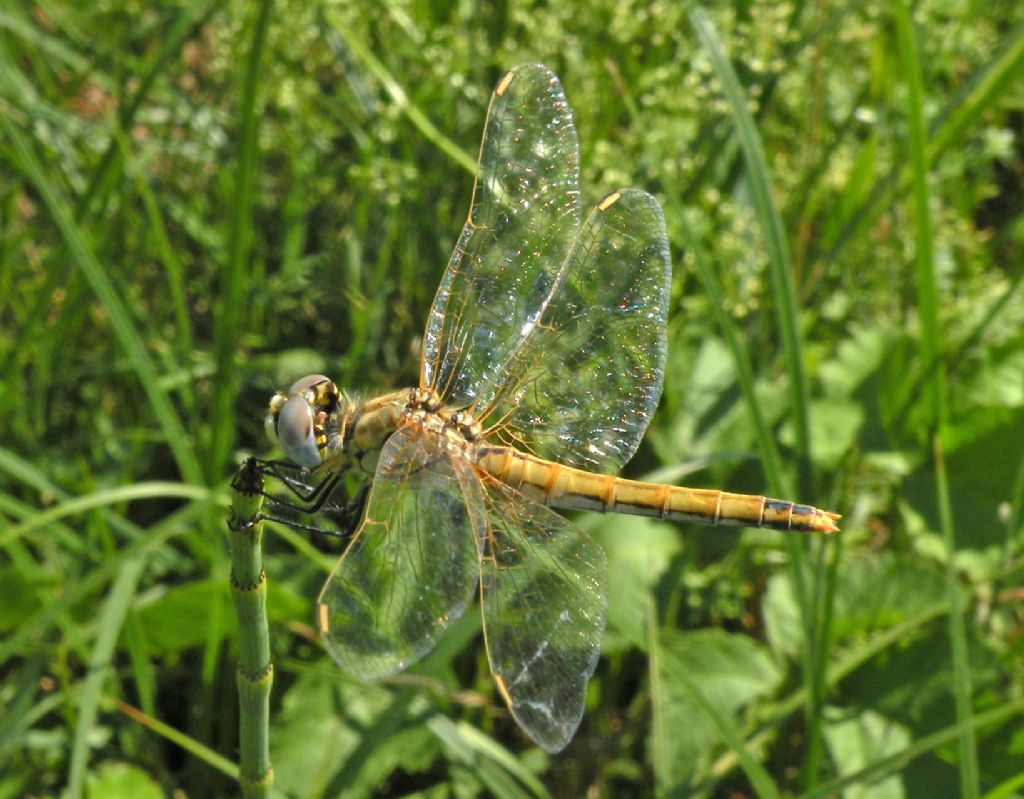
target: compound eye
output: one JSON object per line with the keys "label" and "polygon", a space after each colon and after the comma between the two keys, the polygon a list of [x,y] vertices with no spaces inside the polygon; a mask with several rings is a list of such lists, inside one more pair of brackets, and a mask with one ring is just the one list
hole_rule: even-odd
{"label": "compound eye", "polygon": [[301,466],[312,468],[320,465],[321,461],[320,451],[317,445],[314,428],[313,409],[302,395],[295,395],[287,398],[276,418],[276,437],[286,456]]}
{"label": "compound eye", "polygon": [[287,394],[290,396],[300,394],[311,388],[323,383],[331,383],[330,379],[323,375],[308,375],[296,381],[289,389]]}

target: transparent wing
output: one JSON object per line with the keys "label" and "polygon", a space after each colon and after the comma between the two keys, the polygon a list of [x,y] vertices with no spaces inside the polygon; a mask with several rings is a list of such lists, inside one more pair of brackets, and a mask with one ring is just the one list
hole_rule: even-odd
{"label": "transparent wing", "polygon": [[481,529],[485,522],[484,492],[471,468],[464,460],[450,457],[440,439],[417,428],[406,427],[393,434],[382,449],[361,526],[323,588],[317,604],[317,623],[329,652],[347,674],[362,679],[376,679],[398,672],[427,653],[450,623],[461,616],[473,596],[478,580],[478,559],[474,529]]}
{"label": "transparent wing", "polygon": [[498,424],[498,437],[545,458],[594,471],[616,471],[634,454],[661,397],[666,351],[666,321],[669,299],[671,268],[663,213],[655,197],[632,188],[608,195],[587,217],[561,269],[561,275],[532,330],[521,340],[505,365],[499,383],[487,393],[495,397],[488,424]]}
{"label": "transparent wing", "polygon": [[485,539],[481,543],[481,597],[486,645],[492,674],[519,726],[549,753],[559,751],[571,740],[582,718],[586,686],[597,664],[606,615],[606,561],[602,548],[559,514],[503,484],[488,480],[489,522]]}
{"label": "transparent wing", "polygon": [[522,344],[558,277],[558,272],[579,227],[578,144],[571,112],[556,75],[543,65],[523,65],[504,74],[492,95],[479,156],[478,169],[470,213],[439,286],[426,324],[420,386],[435,388],[450,407],[489,406],[512,356]]}

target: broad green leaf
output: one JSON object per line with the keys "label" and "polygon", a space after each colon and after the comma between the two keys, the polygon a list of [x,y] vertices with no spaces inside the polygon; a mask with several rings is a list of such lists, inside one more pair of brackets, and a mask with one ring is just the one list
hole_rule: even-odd
{"label": "broad green leaf", "polygon": [[93,766],[86,778],[86,796],[90,799],[163,799],[166,795],[162,787],[148,774],[137,766],[122,762],[107,761]]}
{"label": "broad green leaf", "polygon": [[[850,401],[834,399],[827,401],[814,401],[809,405],[811,427],[815,443],[813,454],[815,463],[823,469],[834,469],[856,441],[864,420],[865,413],[861,404]],[[788,447],[796,444],[791,424],[787,423],[780,432],[781,439]]]}
{"label": "broad green leaf", "polygon": [[[880,759],[905,749],[912,740],[910,731],[904,726],[876,712],[860,708],[849,711],[838,707],[827,708],[824,733],[834,762],[840,775],[847,775],[858,771]],[[907,794],[900,776],[892,776],[877,782],[847,787],[843,792],[843,799],[903,799]]]}
{"label": "broad green leaf", "polygon": [[147,597],[134,613],[149,650],[155,656],[178,652],[183,650],[202,646],[206,641],[207,631],[203,620],[211,616],[211,606],[216,603],[221,606],[219,610],[228,635],[234,636],[235,617],[231,602],[229,586],[224,580],[201,579],[173,587],[155,597]]}
{"label": "broad green leaf", "polygon": [[286,794],[301,796],[361,797],[371,795],[395,769],[412,774],[426,770],[437,756],[438,744],[424,722],[434,713],[425,694],[415,687],[359,683],[342,679],[337,668],[325,658],[317,672],[303,673],[285,694],[282,708],[272,724],[271,747],[277,786]]}
{"label": "broad green leaf", "polygon": [[878,369],[885,356],[889,338],[893,335],[884,328],[877,326],[858,326],[849,331],[848,337],[839,343],[833,356],[822,363],[817,373],[828,395],[838,397],[847,398]]}
{"label": "broad green leaf", "polygon": [[443,715],[438,714],[431,717],[426,724],[442,742],[449,760],[462,771],[472,773],[480,786],[486,788],[487,795],[503,799],[528,799],[532,797],[544,798],[550,796],[542,783],[510,752],[482,732],[467,724],[455,724]]}
{"label": "broad green leaf", "polygon": [[[685,633],[661,632],[661,688],[659,697],[665,745],[671,767],[671,774],[658,776],[665,788],[677,790],[686,785],[721,745],[720,725],[739,725],[740,713],[744,707],[777,692],[783,675],[767,650],[748,637],[715,630],[703,630]],[[683,683],[683,679],[698,687],[705,708],[697,705]],[[717,721],[707,716],[709,711],[722,717]]]}
{"label": "broad green leaf", "polygon": [[594,537],[604,547],[608,561],[608,625],[602,650],[607,654],[628,644],[645,650],[647,646],[646,618],[649,598],[655,586],[682,547],[681,537],[675,526],[640,517],[610,515],[603,518],[592,529]]}
{"label": "broad green leaf", "polygon": [[[941,571],[932,564],[916,559],[902,558],[890,553],[860,554],[847,553],[838,572],[833,620],[835,640],[840,641],[890,627],[941,601],[944,596]],[[793,599],[790,580],[784,575],[777,574],[770,579],[764,606],[764,619],[768,640],[774,650],[789,655],[795,654],[803,644],[798,611]]]}

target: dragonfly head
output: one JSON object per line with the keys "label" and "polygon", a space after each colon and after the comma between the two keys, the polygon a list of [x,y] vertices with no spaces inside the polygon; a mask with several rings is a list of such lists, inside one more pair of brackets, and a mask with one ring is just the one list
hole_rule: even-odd
{"label": "dragonfly head", "polygon": [[327,441],[325,426],[330,414],[337,409],[340,395],[337,386],[328,378],[322,375],[309,375],[295,382],[286,393],[276,393],[270,401],[268,414],[265,421],[265,430],[272,443],[279,445],[288,458],[301,466],[312,468],[320,465],[325,452]]}

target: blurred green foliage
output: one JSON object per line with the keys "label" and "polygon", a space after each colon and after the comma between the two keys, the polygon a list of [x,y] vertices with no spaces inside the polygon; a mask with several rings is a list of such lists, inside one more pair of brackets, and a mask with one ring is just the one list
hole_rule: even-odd
{"label": "blurred green foliage", "polygon": [[[917,2],[911,12],[922,93],[916,100],[898,3],[737,2],[692,6],[652,2],[541,3],[171,3],[39,1],[0,10],[0,796],[234,796],[228,762],[236,755],[235,633],[228,586],[224,517],[229,476],[245,453],[265,453],[261,422],[268,395],[308,372],[326,372],[351,391],[367,393],[414,383],[425,312],[469,203],[474,158],[493,81],[508,65],[542,60],[559,73],[576,116],[587,204],[617,186],[643,186],[664,200],[675,262],[666,396],[629,475],[755,492],[799,485],[800,499],[844,513],[842,537],[799,541],[772,532],[687,529],[642,519],[579,517],[609,551],[612,602],[605,648],[577,739],[557,758],[534,749],[508,717],[488,675],[476,613],[467,614],[426,660],[395,680],[371,687],[345,682],[314,638],[310,606],[338,550],[276,528],[267,545],[271,634],[277,670],[271,736],[277,788],[281,796],[1019,796],[1024,789],[1022,551],[1024,479],[1024,10],[1018,2]],[[759,205],[744,131],[763,150],[791,293],[772,291],[768,212]],[[778,324],[786,303],[794,307],[804,385],[794,387]],[[728,55],[747,104],[735,106],[700,19]],[[802,453],[794,391],[807,392],[811,451]],[[929,329],[920,275],[934,275],[938,330]],[[712,265],[720,299],[700,264]],[[929,229],[930,254],[914,240]],[[923,113],[926,137],[909,122]]]}

